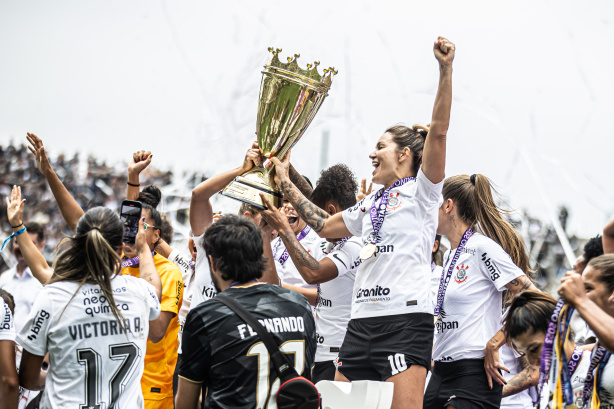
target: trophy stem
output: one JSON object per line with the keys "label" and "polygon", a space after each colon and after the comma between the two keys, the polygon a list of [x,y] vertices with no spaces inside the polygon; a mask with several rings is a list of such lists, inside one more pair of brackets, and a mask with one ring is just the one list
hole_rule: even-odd
{"label": "trophy stem", "polygon": [[280,190],[274,181],[275,169],[273,165],[267,168],[256,167],[245,173],[235,178],[221,193],[223,195],[250,205],[261,210],[268,210],[259,193],[263,193],[272,204],[279,208],[281,204],[281,200],[283,196]]}

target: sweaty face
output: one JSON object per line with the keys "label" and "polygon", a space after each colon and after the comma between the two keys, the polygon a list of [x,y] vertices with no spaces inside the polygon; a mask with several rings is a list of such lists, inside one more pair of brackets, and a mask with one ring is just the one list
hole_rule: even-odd
{"label": "sweaty face", "polygon": [[373,183],[387,185],[394,183],[397,179],[399,164],[399,154],[397,144],[394,142],[390,133],[386,133],[380,137],[373,152],[369,156],[375,169],[374,170],[372,176]]}
{"label": "sweaty face", "polygon": [[290,227],[295,234],[298,234],[302,230],[303,230],[306,225],[306,223],[300,218],[298,214],[295,210],[290,202],[284,199],[282,209],[285,213],[288,219]]}
{"label": "sweaty face", "polygon": [[512,339],[513,344],[518,352],[526,354],[528,360],[531,365],[539,365],[541,360],[541,356],[545,335],[543,332],[539,332],[527,331]]}
{"label": "sweaty face", "polygon": [[610,315],[614,316],[614,307],[610,299],[612,296],[612,292],[608,290],[608,288],[604,282],[600,280],[600,271],[588,265],[583,272],[582,277],[587,296],[592,301],[598,306]]}

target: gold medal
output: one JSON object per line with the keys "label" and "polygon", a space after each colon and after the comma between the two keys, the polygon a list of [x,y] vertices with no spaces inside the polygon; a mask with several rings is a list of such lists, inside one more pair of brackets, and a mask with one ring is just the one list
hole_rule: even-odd
{"label": "gold medal", "polygon": [[362,250],[360,251],[359,256],[362,260],[366,260],[373,256],[374,255],[377,248],[377,246],[373,243],[368,243],[368,244],[364,246]]}

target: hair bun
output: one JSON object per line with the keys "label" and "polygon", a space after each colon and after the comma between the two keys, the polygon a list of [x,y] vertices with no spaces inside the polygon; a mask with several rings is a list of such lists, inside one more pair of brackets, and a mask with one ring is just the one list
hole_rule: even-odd
{"label": "hair bun", "polygon": [[426,138],[429,131],[430,124],[427,124],[426,126],[418,124],[414,124],[412,127],[412,130],[417,133],[418,133],[424,138]]}
{"label": "hair bun", "polygon": [[157,208],[161,200],[162,195],[160,189],[153,185],[147,185],[139,194],[137,200],[141,202],[145,203],[154,208]]}

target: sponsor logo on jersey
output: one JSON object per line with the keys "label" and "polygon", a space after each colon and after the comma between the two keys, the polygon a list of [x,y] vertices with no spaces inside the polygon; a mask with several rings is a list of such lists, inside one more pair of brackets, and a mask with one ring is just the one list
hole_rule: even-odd
{"label": "sponsor logo on jersey", "polygon": [[50,318],[50,314],[44,310],[39,310],[36,314],[33,320],[33,325],[27,338],[31,341],[35,340],[41,329],[45,321]]}
{"label": "sponsor logo on jersey", "polygon": [[401,206],[402,202],[399,197],[399,193],[390,193],[389,201],[388,201],[387,205],[387,209],[391,210],[395,210]]}
{"label": "sponsor logo on jersey", "polygon": [[323,344],[325,340],[325,339],[321,334],[317,333],[316,334],[316,342],[319,344]]}
{"label": "sponsor logo on jersey", "polygon": [[347,209],[348,213],[351,213],[360,209],[361,212],[364,213],[366,212],[366,207],[364,204],[366,197],[362,199],[362,200],[352,207]]}
{"label": "sponsor logo on jersey", "polygon": [[188,271],[191,269],[188,262],[179,254],[178,254],[173,261],[175,264],[184,270]]}
{"label": "sponsor logo on jersey", "polygon": [[181,297],[183,286],[183,282],[182,280],[178,280],[177,282],[176,291],[176,305],[179,305],[180,300],[181,302]]}
{"label": "sponsor logo on jersey", "polygon": [[[96,314],[105,314],[112,313],[112,307],[108,304],[107,299],[104,295],[96,296],[98,295],[92,295],[88,297],[86,296],[83,301],[83,305],[86,306],[85,313],[92,317]],[[129,311],[130,309],[127,303],[117,303],[116,305],[118,310],[123,311]]]}
{"label": "sponsor logo on jersey", "polygon": [[377,243],[375,252],[373,257],[377,257],[378,254],[385,253],[390,253],[394,252],[394,245],[392,244],[379,244],[383,242],[382,241],[381,235],[375,235],[372,231],[363,242],[365,245],[368,243],[372,242],[374,238]]}
{"label": "sponsor logo on jersey", "polygon": [[5,312],[3,321],[1,324],[0,329],[4,330],[8,330],[7,331],[11,329],[11,312],[7,304],[4,304]]}
{"label": "sponsor logo on jersey", "polygon": [[489,273],[490,273],[490,277],[492,281],[496,281],[500,276],[500,271],[497,266],[495,262],[488,257],[487,253],[483,253],[481,258]]}
{"label": "sponsor logo on jersey", "polygon": [[366,289],[359,288],[356,294],[356,302],[362,302],[385,301],[390,301],[390,297],[387,296],[390,294],[390,288],[378,286],[377,284],[375,287]]}
{"label": "sponsor logo on jersey", "polygon": [[208,286],[204,286],[201,293],[206,298],[204,299],[209,299],[214,298],[217,294],[216,290],[212,287]]}
{"label": "sponsor logo on jersey", "polygon": [[466,281],[468,276],[467,275],[467,271],[469,268],[469,266],[465,266],[464,263],[460,265],[462,266],[456,266],[456,274],[454,278],[455,281],[460,284]]}
{"label": "sponsor logo on jersey", "polygon": [[440,317],[437,322],[436,325],[437,333],[441,334],[445,332],[447,330],[458,329],[459,326],[458,321],[446,321],[447,315],[444,309],[442,308],[440,312]]}
{"label": "sponsor logo on jersey", "polygon": [[320,295],[319,294],[318,301],[318,306],[321,307],[332,307],[332,301],[328,299],[324,298]]}

